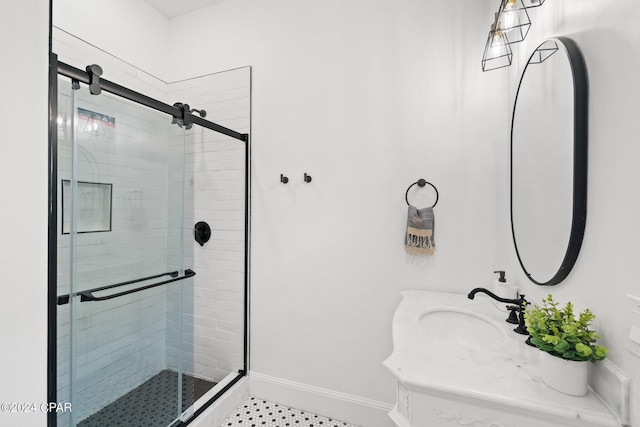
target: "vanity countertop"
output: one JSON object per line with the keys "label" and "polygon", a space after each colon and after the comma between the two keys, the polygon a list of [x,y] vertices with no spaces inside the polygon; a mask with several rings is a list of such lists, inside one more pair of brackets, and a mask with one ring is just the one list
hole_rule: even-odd
{"label": "vanity countertop", "polygon": [[[415,390],[443,392],[470,399],[491,402],[502,406],[519,408],[537,413],[573,420],[581,419],[588,423],[612,427],[621,425],[612,413],[592,390],[584,397],[569,396],[551,389],[540,380],[537,372],[539,361],[540,351],[523,343],[526,337],[513,332],[514,325],[505,322],[507,314],[488,297],[478,294],[474,300],[469,300],[466,295],[423,291],[407,291],[402,293],[403,299],[395,313],[393,321],[393,354],[383,363],[401,383]],[[442,342],[437,331],[427,332],[419,322],[425,313],[443,308],[463,312],[472,312],[504,330],[505,338],[502,343],[481,348],[463,343]]]}

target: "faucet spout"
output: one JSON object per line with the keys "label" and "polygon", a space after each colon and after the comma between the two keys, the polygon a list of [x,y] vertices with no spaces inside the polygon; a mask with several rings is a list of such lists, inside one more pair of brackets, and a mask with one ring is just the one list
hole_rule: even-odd
{"label": "faucet spout", "polygon": [[477,293],[483,293],[487,295],[495,300],[503,303],[515,305],[518,312],[518,326],[513,330],[516,332],[524,335],[528,335],[525,324],[524,313],[525,308],[528,302],[526,301],[525,296],[521,294],[518,299],[509,299],[500,297],[496,295],[492,292],[484,288],[479,287],[472,290],[467,296],[472,301]]}
{"label": "faucet spout", "polygon": [[472,300],[474,299],[477,293],[482,293],[486,294],[495,300],[503,303],[512,304],[516,305],[521,306],[524,301],[525,303],[524,296],[525,295],[521,295],[519,299],[508,299],[500,297],[496,295],[492,292],[484,288],[479,287],[474,289],[468,294],[468,298]]}

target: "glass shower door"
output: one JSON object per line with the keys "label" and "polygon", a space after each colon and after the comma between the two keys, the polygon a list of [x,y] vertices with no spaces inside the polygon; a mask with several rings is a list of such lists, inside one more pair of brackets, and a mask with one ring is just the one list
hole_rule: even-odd
{"label": "glass shower door", "polygon": [[193,319],[194,267],[185,263],[193,260],[190,230],[185,224],[193,224],[192,218],[185,218],[185,131],[171,123],[171,117],[107,93],[93,97],[85,85],[73,85],[67,78],[60,78],[58,108],[58,355],[58,401],[72,402],[74,412],[58,415],[58,426],[105,427],[118,425],[159,427],[170,425],[193,414],[193,403],[214,385],[188,374],[194,372],[193,323],[184,320]]}

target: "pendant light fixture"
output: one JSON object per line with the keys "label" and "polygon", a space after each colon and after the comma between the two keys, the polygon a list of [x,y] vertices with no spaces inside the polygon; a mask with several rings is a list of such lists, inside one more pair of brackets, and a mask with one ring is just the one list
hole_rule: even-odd
{"label": "pendant light fixture", "polygon": [[[494,17],[494,22],[491,27],[486,43],[482,60],[482,71],[488,71],[509,66],[512,64],[512,50],[510,45],[523,41],[526,37],[530,29],[531,23],[527,9],[540,6],[547,0],[500,0],[500,6]],[[553,47],[549,46],[549,48],[542,49],[538,53],[540,62],[542,62],[554,53]]]}
{"label": "pendant light fixture", "polygon": [[496,30],[496,22],[491,27],[487,40],[482,61],[482,71],[488,71],[509,66],[512,64],[512,51],[508,43],[501,40],[494,40],[505,37],[504,32]]}
{"label": "pendant light fixture", "polygon": [[529,30],[531,23],[529,16],[522,0],[502,0],[502,2],[496,18],[495,27],[495,33],[501,33],[501,37],[494,37],[492,40],[492,45],[509,44],[516,43],[524,40]]}

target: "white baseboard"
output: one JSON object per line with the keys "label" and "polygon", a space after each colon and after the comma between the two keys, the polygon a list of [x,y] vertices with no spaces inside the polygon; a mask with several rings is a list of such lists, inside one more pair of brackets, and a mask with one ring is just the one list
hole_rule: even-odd
{"label": "white baseboard", "polygon": [[393,423],[387,414],[394,406],[390,404],[344,393],[283,379],[250,371],[249,376],[249,390],[251,395],[260,398],[284,405],[307,411],[334,419],[365,427],[394,427]]}
{"label": "white baseboard", "polygon": [[221,425],[225,419],[235,411],[237,407],[249,398],[249,381],[245,376],[235,384],[192,422],[189,425],[189,427],[217,427]]}
{"label": "white baseboard", "polygon": [[395,422],[396,426],[401,427],[411,427],[408,422],[404,416],[402,416],[396,405],[388,414],[391,419]]}

